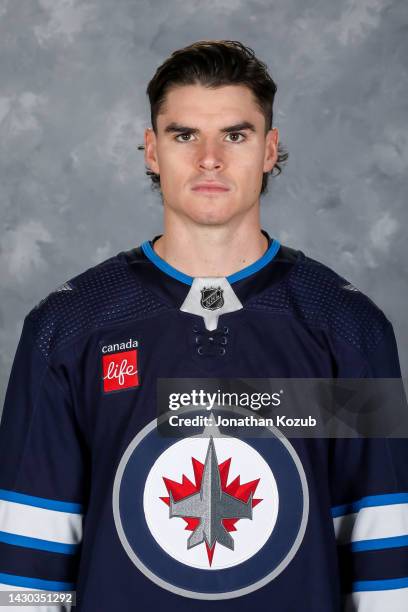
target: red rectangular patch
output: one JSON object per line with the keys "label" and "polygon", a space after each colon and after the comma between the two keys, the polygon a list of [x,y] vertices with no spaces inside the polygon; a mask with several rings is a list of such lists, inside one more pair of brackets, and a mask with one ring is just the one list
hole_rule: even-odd
{"label": "red rectangular patch", "polygon": [[139,386],[139,382],[137,362],[137,349],[120,352],[103,355],[102,359],[103,379],[104,392],[116,391]]}

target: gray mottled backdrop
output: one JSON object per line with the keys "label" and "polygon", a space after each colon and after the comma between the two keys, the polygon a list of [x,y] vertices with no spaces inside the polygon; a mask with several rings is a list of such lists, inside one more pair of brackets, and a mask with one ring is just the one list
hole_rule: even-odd
{"label": "gray mottled backdrop", "polygon": [[161,230],[161,205],[144,174],[143,154],[136,149],[149,119],[145,86],[159,63],[174,49],[202,38],[237,39],[253,47],[259,57],[266,61],[278,85],[275,120],[291,156],[287,168],[263,199],[263,223],[272,235],[331,266],[374,299],[395,326],[404,373],[408,371],[407,267],[408,251],[406,242],[408,147],[407,107],[408,93],[408,6],[405,0],[197,0],[0,0],[0,183],[1,227],[0,392],[3,396],[24,316],[38,301],[65,280],[121,250],[130,248]]}

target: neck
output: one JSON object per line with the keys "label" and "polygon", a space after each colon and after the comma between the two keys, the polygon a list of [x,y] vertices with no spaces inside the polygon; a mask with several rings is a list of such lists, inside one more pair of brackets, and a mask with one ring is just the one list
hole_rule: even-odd
{"label": "neck", "polygon": [[154,250],[163,259],[175,268],[192,277],[217,276],[226,277],[255,262],[264,254],[268,246],[267,238],[261,233],[259,214],[253,215],[253,219],[239,219],[226,225],[208,226],[200,225],[188,219],[183,219],[165,212],[164,223],[164,234],[154,244]]}

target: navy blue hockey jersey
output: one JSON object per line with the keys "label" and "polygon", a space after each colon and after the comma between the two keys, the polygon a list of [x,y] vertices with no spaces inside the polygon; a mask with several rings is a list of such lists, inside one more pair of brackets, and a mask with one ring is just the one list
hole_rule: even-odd
{"label": "navy blue hockey jersey", "polygon": [[408,458],[407,441],[380,439],[313,439],[206,437],[171,438],[159,435],[156,426],[156,383],[159,378],[329,378],[400,377],[397,350],[391,323],[369,299],[327,267],[271,239],[267,252],[255,263],[223,279],[191,278],[167,264],[153,251],[153,241],[114,256],[60,286],[27,315],[11,372],[0,430],[0,580],[2,590],[77,591],[77,611],[100,612],[147,610],[188,611],[268,609],[284,612],[402,612],[408,610]]}

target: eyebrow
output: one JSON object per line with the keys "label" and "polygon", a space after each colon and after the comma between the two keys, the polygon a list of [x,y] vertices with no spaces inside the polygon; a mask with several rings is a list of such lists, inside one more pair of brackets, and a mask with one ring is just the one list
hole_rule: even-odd
{"label": "eyebrow", "polygon": [[[175,122],[171,122],[165,129],[165,133],[181,133],[196,134],[201,131],[197,128],[184,126]],[[234,125],[221,128],[219,131],[222,133],[228,133],[240,131],[249,130],[256,133],[255,125],[247,121],[245,121]]]}

